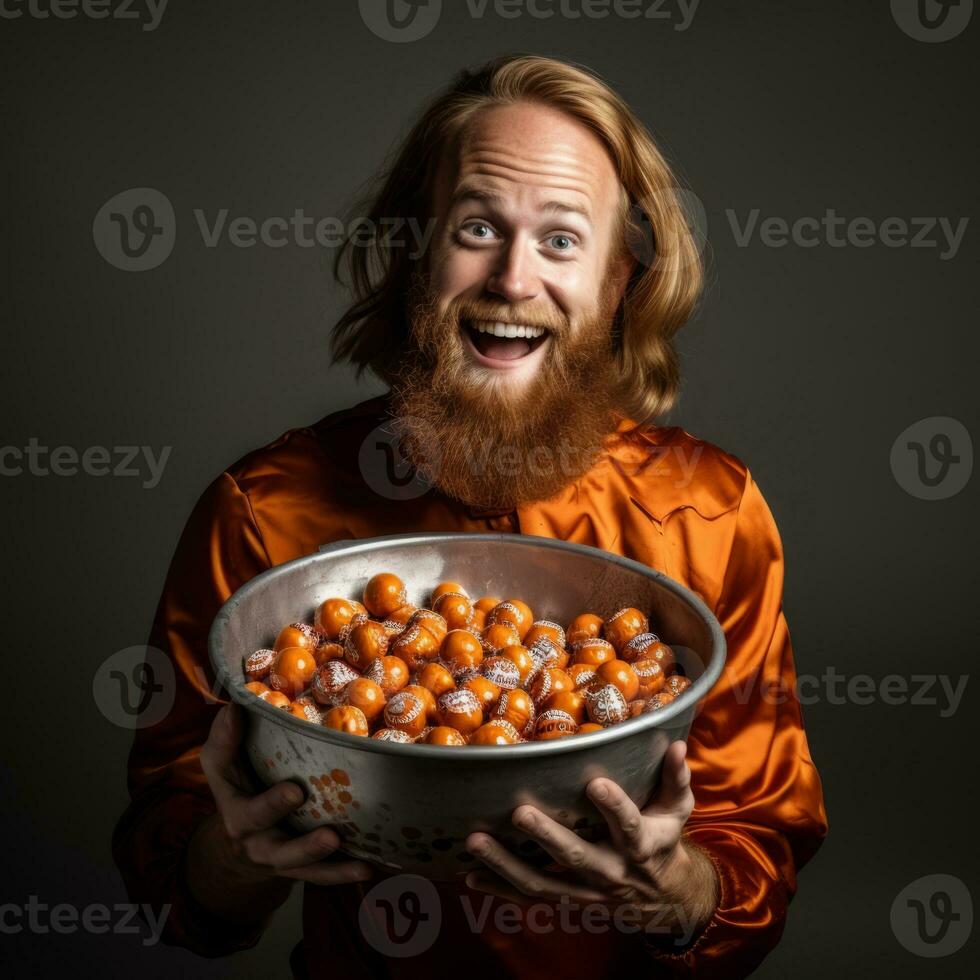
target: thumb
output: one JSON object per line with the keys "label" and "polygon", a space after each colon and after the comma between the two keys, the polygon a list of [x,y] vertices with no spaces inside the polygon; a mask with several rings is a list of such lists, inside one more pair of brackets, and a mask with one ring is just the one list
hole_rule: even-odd
{"label": "thumb", "polygon": [[644,810],[645,815],[673,815],[685,822],[693,809],[694,799],[690,786],[691,774],[686,762],[687,744],[681,739],[670,744],[665,754],[661,775],[661,784],[651,803]]}

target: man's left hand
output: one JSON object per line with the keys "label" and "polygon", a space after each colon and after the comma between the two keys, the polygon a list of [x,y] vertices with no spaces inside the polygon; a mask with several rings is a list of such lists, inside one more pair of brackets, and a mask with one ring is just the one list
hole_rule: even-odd
{"label": "man's left hand", "polygon": [[637,909],[633,921],[648,932],[667,933],[688,939],[706,926],[718,902],[718,879],[713,863],[703,852],[680,837],[694,806],[690,771],[685,761],[686,743],[678,740],[669,746],[664,758],[661,785],[651,801],[641,811],[620,786],[608,778],[594,778],[585,790],[608,823],[610,839],[591,844],[529,804],[518,807],[512,817],[515,826],[534,840],[553,857],[558,874],[526,864],[486,833],[473,833],[467,837],[466,847],[492,870],[468,873],[467,886],[525,904],[529,900],[558,902],[564,896],[582,903],[598,903],[617,909],[627,905]]}

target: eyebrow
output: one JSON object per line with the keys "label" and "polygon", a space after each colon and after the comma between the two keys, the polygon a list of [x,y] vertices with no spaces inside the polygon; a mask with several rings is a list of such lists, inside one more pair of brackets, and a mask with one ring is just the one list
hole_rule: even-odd
{"label": "eyebrow", "polygon": [[[464,188],[459,189],[452,195],[449,203],[451,209],[468,200],[483,201],[492,204],[499,204],[502,200],[500,195],[493,191],[479,188]],[[542,212],[569,213],[575,213],[581,215],[591,224],[593,215],[587,206],[566,201],[552,200],[544,203],[541,207]]]}

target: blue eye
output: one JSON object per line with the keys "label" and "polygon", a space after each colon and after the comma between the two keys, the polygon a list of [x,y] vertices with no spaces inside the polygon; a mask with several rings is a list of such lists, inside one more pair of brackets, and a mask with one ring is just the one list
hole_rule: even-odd
{"label": "blue eye", "polygon": [[489,226],[483,223],[477,223],[467,226],[466,230],[474,237],[484,239],[490,237],[491,233],[491,230]]}
{"label": "blue eye", "polygon": [[569,236],[562,234],[558,234],[550,237],[548,240],[557,251],[567,251],[574,245],[574,241]]}

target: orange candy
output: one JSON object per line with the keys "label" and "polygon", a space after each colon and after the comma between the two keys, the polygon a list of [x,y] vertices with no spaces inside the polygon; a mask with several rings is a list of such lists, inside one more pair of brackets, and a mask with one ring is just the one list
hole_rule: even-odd
{"label": "orange candy", "polygon": [[276,658],[276,651],[269,649],[259,649],[248,656],[244,663],[244,672],[249,681],[260,681],[267,677]]}
{"label": "orange candy", "polygon": [[370,614],[379,620],[383,620],[400,607],[407,603],[407,594],[404,582],[395,573],[381,572],[371,577],[365,586],[362,598],[364,605]]}
{"label": "orange candy", "polygon": [[260,681],[249,681],[244,685],[247,690],[259,697],[263,697],[272,690],[265,684]]}
{"label": "orange candy", "polygon": [[364,736],[369,735],[369,724],[363,712],[357,707],[350,705],[341,705],[330,709],[324,714],[322,724],[327,727],[353,735]]}
{"label": "orange candy", "polygon": [[418,611],[418,607],[412,603],[407,603],[392,611],[384,620],[385,624],[390,624],[399,625],[403,627],[407,624],[413,614]]}
{"label": "orange candy", "polygon": [[592,722],[606,726],[620,722],[626,719],[629,715],[628,702],[619,689],[610,683],[590,691],[586,696],[586,700],[589,717]]}
{"label": "orange candy", "polygon": [[346,635],[344,646],[344,658],[350,666],[361,669],[374,659],[386,655],[392,640],[384,625],[374,620],[367,620],[353,626]]}
{"label": "orange candy", "polygon": [[499,688],[503,690],[510,690],[520,686],[520,670],[515,662],[503,656],[491,656],[483,661],[480,668],[481,674]]}
{"label": "orange candy", "polygon": [[504,622],[500,623],[491,623],[483,630],[481,637],[485,654],[489,656],[499,653],[508,646],[517,645],[521,643],[519,632],[512,623]]}
{"label": "orange candy", "polygon": [[534,740],[551,740],[577,734],[578,726],[572,717],[566,712],[559,710],[544,711],[539,715],[535,724],[534,735]]}
{"label": "orange candy", "polygon": [[666,679],[663,669],[658,661],[651,659],[636,660],[632,665],[639,681],[639,696],[647,699],[663,690]]}
{"label": "orange candy", "polygon": [[373,733],[372,738],[381,741],[387,741],[403,743],[413,743],[413,737],[399,730],[387,728],[381,728]]}
{"label": "orange candy", "polygon": [[410,622],[401,634],[392,639],[387,650],[388,654],[402,659],[413,672],[420,669],[429,661],[437,656],[439,649],[439,644],[431,632],[416,623]]}
{"label": "orange candy", "polygon": [[344,655],[344,647],[339,643],[332,641],[324,641],[314,652],[314,658],[318,667],[329,660],[338,659],[342,659]]}
{"label": "orange candy", "polygon": [[315,700],[321,704],[333,707],[340,703],[347,685],[358,677],[358,673],[343,660],[331,660],[318,667],[311,682],[311,692]]}
{"label": "orange candy", "polygon": [[565,690],[552,694],[547,698],[542,706],[543,711],[556,710],[565,711],[579,726],[586,721],[587,710],[586,705],[586,696],[581,692],[570,690]]}
{"label": "orange candy", "polygon": [[367,610],[359,601],[342,598],[328,598],[317,608],[314,619],[314,623],[317,629],[325,635],[328,640],[336,641],[339,637],[343,627],[350,624],[355,616],[360,615],[367,617]]}
{"label": "orange candy", "polygon": [[612,684],[618,688],[628,702],[637,697],[640,684],[638,676],[631,665],[621,660],[615,659],[604,662],[596,668],[596,677],[599,684]]}
{"label": "orange candy", "polygon": [[465,627],[472,621],[473,609],[470,599],[463,595],[455,593],[445,593],[433,603],[433,611],[445,619],[448,629],[457,629]]}
{"label": "orange candy", "polygon": [[404,661],[397,657],[387,655],[370,661],[364,669],[363,676],[377,683],[381,688],[386,698],[407,685],[409,678],[409,670]]}
{"label": "orange candy", "polygon": [[440,653],[441,658],[449,665],[461,668],[477,668],[483,660],[483,648],[480,639],[468,630],[464,629],[453,629],[448,632],[443,642]]}
{"label": "orange candy", "polygon": [[590,664],[580,663],[574,663],[565,668],[572,681],[575,690],[584,690],[590,687],[594,683],[596,675],[596,667]]}
{"label": "orange candy", "polygon": [[412,694],[420,699],[424,707],[426,724],[435,724],[438,716],[436,699],[432,692],[420,685],[416,684],[408,684],[402,691]]}
{"label": "orange candy", "polygon": [[451,673],[445,665],[435,662],[431,662],[426,664],[418,674],[418,684],[427,689],[437,698],[445,692],[456,688],[456,684]]}
{"label": "orange candy", "polygon": [[311,723],[318,725],[322,723],[321,711],[318,705],[309,697],[300,697],[290,703],[287,709],[293,715]]}
{"label": "orange candy", "polygon": [[483,596],[474,603],[474,609],[486,615],[496,606],[501,602],[500,598],[489,596]]}
{"label": "orange candy", "polygon": [[435,640],[438,647],[444,640],[449,628],[445,618],[433,610],[423,608],[417,610],[409,620],[408,626],[417,625],[423,628],[431,634]]}
{"label": "orange candy", "polygon": [[562,691],[570,691],[574,689],[574,685],[570,676],[564,671],[559,668],[546,668],[537,675],[530,686],[529,692],[537,706],[541,706],[551,696]]}
{"label": "orange candy", "polygon": [[384,708],[384,721],[385,727],[401,731],[411,736],[418,736],[426,725],[426,712],[424,704],[421,698],[410,692],[403,690],[393,695]]}
{"label": "orange candy", "polygon": [[577,734],[587,734],[604,730],[602,725],[599,725],[592,722],[588,722],[579,726]]}
{"label": "orange candy", "polygon": [[531,647],[535,641],[543,637],[552,641],[556,647],[563,648],[567,643],[565,632],[561,625],[555,622],[547,620],[536,620],[523,639],[524,645]]}
{"label": "orange candy", "polygon": [[616,650],[607,640],[600,638],[589,638],[575,642],[572,646],[572,662],[589,664],[596,667],[605,662],[616,658]]}
{"label": "orange candy", "polygon": [[638,609],[631,607],[626,607],[619,610],[607,619],[603,625],[603,635],[615,648],[618,654],[624,646],[632,638],[648,631],[649,627],[649,622],[645,614]]}
{"label": "orange candy", "polygon": [[463,746],[467,745],[465,737],[456,729],[448,726],[437,726],[432,728],[424,737],[424,742],[428,744],[448,746]]}
{"label": "orange candy", "polygon": [[479,727],[470,737],[469,745],[506,745],[519,743],[521,739],[520,734],[512,724],[504,719],[497,718],[490,721]]}
{"label": "orange candy", "polygon": [[583,613],[573,618],[566,631],[566,643],[570,646],[582,640],[600,636],[603,624],[602,618],[592,613]]}
{"label": "orange candy", "polygon": [[284,649],[279,653],[268,675],[269,685],[273,690],[280,691],[290,699],[295,698],[309,686],[317,668],[313,653],[309,649],[292,646]]}
{"label": "orange candy", "polygon": [[478,698],[485,712],[489,711],[502,695],[502,689],[480,673],[463,681],[459,686],[473,692]]}
{"label": "orange candy", "polygon": [[520,599],[513,598],[504,600],[490,610],[487,616],[487,623],[491,625],[502,623],[510,623],[516,628],[519,635],[519,642],[523,642],[533,623],[533,614],[529,606]]}
{"label": "orange candy", "polygon": [[289,647],[295,647],[315,651],[325,638],[323,634],[307,623],[293,623],[283,628],[278,635],[273,647],[277,653]]}
{"label": "orange candy", "polygon": [[654,695],[648,700],[644,711],[646,712],[659,710],[672,702],[676,698],[669,692],[665,690],[659,693]]}
{"label": "orange candy", "polygon": [[360,709],[369,723],[379,716],[383,710],[386,702],[386,697],[380,685],[374,681],[365,677],[359,677],[349,683],[344,692],[345,703]]}
{"label": "orange candy", "polygon": [[511,724],[519,734],[523,735],[532,726],[536,713],[534,702],[529,693],[519,688],[514,690],[502,692],[496,704],[489,713],[491,720],[504,720]]}
{"label": "orange candy", "polygon": [[469,735],[482,725],[484,719],[482,706],[478,697],[470,690],[466,688],[448,691],[439,696],[437,703],[438,717],[441,725],[448,726],[454,728],[464,735]]}
{"label": "orange candy", "polygon": [[463,586],[457,582],[446,581],[437,584],[430,594],[430,607],[434,609],[436,603],[443,595],[452,594],[467,596],[467,593]]}
{"label": "orange candy", "polygon": [[674,674],[667,679],[665,685],[666,690],[675,697],[678,696],[691,685],[690,679],[685,676]]}
{"label": "orange candy", "polygon": [[520,684],[523,685],[533,672],[539,669],[526,648],[522,645],[512,645],[502,649],[499,655],[510,660],[518,667],[520,678]]}

